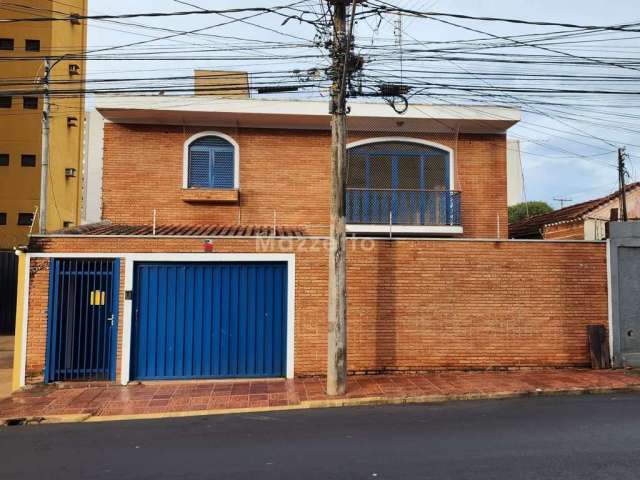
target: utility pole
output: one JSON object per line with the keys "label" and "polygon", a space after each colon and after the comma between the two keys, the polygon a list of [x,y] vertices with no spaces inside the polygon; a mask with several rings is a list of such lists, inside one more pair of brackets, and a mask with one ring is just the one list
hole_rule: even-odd
{"label": "utility pole", "polygon": [[45,58],[44,63],[43,92],[42,134],[41,165],[39,214],[39,233],[42,234],[46,233],[47,223],[47,207],[49,164],[50,117],[50,96],[49,85],[51,66],[49,58]]}
{"label": "utility pole", "polygon": [[[346,278],[347,274],[346,257],[345,198],[345,183],[347,166],[346,143],[346,98],[347,78],[351,73],[351,41],[355,8],[357,0],[328,0],[333,6],[333,21],[334,33],[332,45],[332,84],[330,104],[332,142],[331,147],[330,239],[329,248],[328,328],[327,394],[332,395],[341,395],[346,393],[347,359],[347,299]],[[352,3],[351,25],[348,36],[346,30],[346,6]]]}
{"label": "utility pole", "polygon": [[625,163],[626,155],[626,149],[622,147],[618,149],[618,169],[619,185],[619,189],[621,216],[621,221],[628,221],[626,199],[625,182],[626,170]]}
{"label": "utility pole", "polygon": [[560,207],[561,209],[564,208],[564,204],[570,202],[574,200],[570,198],[565,198],[559,197],[561,198],[553,198],[553,200],[558,202],[560,203]]}

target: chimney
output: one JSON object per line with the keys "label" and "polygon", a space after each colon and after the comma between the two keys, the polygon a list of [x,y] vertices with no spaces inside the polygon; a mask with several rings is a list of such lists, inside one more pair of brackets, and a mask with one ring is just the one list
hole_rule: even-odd
{"label": "chimney", "polygon": [[249,99],[249,91],[248,76],[247,72],[230,71],[194,70],[194,89],[196,95],[202,95],[228,98],[245,99]]}

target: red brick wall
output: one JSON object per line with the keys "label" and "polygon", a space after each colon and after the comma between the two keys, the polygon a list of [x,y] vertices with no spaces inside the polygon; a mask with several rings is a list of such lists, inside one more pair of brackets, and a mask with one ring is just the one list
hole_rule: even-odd
{"label": "red brick wall", "polygon": [[567,240],[584,240],[584,220],[577,220],[572,222],[544,226],[543,233],[544,239]]}
{"label": "red brick wall", "polygon": [[[115,222],[138,224],[151,223],[153,209],[157,209],[157,223],[230,223],[272,225],[274,209],[280,225],[305,225],[309,233],[326,234],[328,229],[330,135],[328,131],[215,128],[187,128],[168,126],[106,124],[104,141],[103,218]],[[455,150],[455,188],[461,190],[462,221],[466,237],[496,237],[498,215],[502,226],[501,237],[506,238],[507,215],[506,194],[506,135],[480,135],[462,134],[458,137],[448,134],[411,134],[406,136],[427,139]],[[205,130],[215,130],[228,134],[238,142],[240,151],[240,205],[206,204],[189,204],[181,199],[183,176],[183,144],[192,134]],[[352,135],[348,141],[390,135],[389,131]]]}
{"label": "red brick wall", "polygon": [[[471,369],[587,365],[589,360],[586,342],[586,324],[607,324],[607,293],[605,247],[603,243],[541,243],[502,241],[494,242],[433,240],[350,240],[349,245],[349,328],[349,369],[353,372],[395,370],[413,371],[454,368]],[[265,249],[251,239],[218,239],[213,241],[216,252],[296,252],[295,374],[324,374],[326,362],[326,320],[327,258],[323,245],[310,240],[277,242]],[[83,252],[202,252],[202,241],[197,239],[96,239],[53,239],[40,245],[48,250]],[[44,260],[33,258],[29,312],[27,374],[33,381],[41,380],[44,366],[48,272]],[[122,271],[121,290],[122,295],[124,276]],[[122,322],[122,302],[119,326]]]}
{"label": "red brick wall", "polygon": [[47,328],[47,317],[49,282],[49,259],[31,259],[29,267],[29,300],[27,344],[27,356],[26,367],[27,383],[42,382],[44,378]]}

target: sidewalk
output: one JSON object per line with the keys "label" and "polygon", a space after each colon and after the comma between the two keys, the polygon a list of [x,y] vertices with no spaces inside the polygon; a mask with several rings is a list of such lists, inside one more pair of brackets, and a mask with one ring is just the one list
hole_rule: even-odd
{"label": "sidewalk", "polygon": [[348,395],[341,397],[328,397],[325,393],[325,378],[283,380],[173,382],[134,384],[125,387],[108,384],[69,383],[62,385],[35,386],[16,393],[9,398],[0,401],[0,418],[3,422],[9,419],[32,419],[52,421],[92,421],[131,418],[147,418],[224,413],[369,404],[435,402],[466,399],[497,398],[526,395],[606,392],[615,391],[640,390],[640,374],[619,370],[550,369],[537,371],[486,372],[437,372],[420,375],[393,375],[348,377]]}
{"label": "sidewalk", "polygon": [[0,399],[10,396],[11,392],[12,382],[13,354],[14,350],[14,336],[0,336]]}

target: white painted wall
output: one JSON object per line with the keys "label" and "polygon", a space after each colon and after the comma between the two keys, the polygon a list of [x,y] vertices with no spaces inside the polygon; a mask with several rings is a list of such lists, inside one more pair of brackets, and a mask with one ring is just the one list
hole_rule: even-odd
{"label": "white painted wall", "polygon": [[104,129],[104,118],[100,113],[94,110],[86,113],[84,163],[82,217],[82,224],[98,222],[102,217],[102,185],[103,163]]}
{"label": "white painted wall", "polygon": [[507,142],[507,200],[508,206],[510,206],[524,202],[523,185],[523,177],[521,157],[520,146],[520,142],[517,140],[513,140],[509,139]]}

